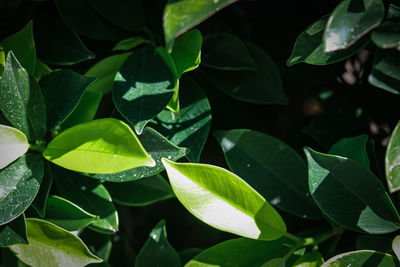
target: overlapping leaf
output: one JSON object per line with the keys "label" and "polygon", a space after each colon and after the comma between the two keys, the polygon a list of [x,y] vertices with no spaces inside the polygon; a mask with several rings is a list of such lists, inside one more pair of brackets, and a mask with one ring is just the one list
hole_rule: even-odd
{"label": "overlapping leaf", "polygon": [[346,266],[366,266],[387,267],[392,267],[399,266],[399,261],[395,258],[392,255],[375,251],[369,250],[361,250],[359,251],[349,252],[337,255],[325,262],[321,267]]}
{"label": "overlapping leaf", "polygon": [[19,130],[12,127],[0,124],[0,170],[24,154],[29,149],[29,144],[26,136]]}
{"label": "overlapping leaf", "polygon": [[375,55],[373,64],[373,68],[368,78],[369,83],[377,87],[385,90],[391,93],[399,95],[400,93],[399,87],[400,85],[400,56],[398,51],[389,50],[385,51],[378,51]]}
{"label": "overlapping leaf", "polygon": [[5,246],[9,246],[17,244],[27,244],[28,242],[26,233],[26,229],[25,218],[24,214],[21,214],[21,215],[12,221],[4,225],[0,226],[0,247]]}
{"label": "overlapping leaf", "polygon": [[392,133],[391,139],[387,148],[385,159],[385,165],[386,179],[388,183],[389,190],[392,192],[398,191],[400,188],[400,123],[399,121]]}
{"label": "overlapping leaf", "polygon": [[359,135],[359,136],[347,138],[344,138],[335,143],[329,150],[329,154],[337,155],[351,159],[359,163],[365,167],[365,168],[370,169],[370,165],[368,156],[366,148],[368,140],[368,135]]}

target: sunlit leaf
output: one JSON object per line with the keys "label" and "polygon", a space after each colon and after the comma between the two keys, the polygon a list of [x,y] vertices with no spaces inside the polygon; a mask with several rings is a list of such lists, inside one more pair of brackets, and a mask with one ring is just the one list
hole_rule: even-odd
{"label": "sunlit leaf", "polygon": [[392,193],[400,189],[400,120],[397,125],[393,131],[389,144],[386,151],[385,161],[385,165],[386,179],[387,180],[389,189]]}
{"label": "sunlit leaf", "polygon": [[323,267],[347,266],[358,267],[366,266],[383,267],[395,267],[399,266],[399,261],[395,258],[389,254],[379,252],[370,250],[362,250],[358,251],[349,252],[337,255],[325,262],[322,266]]}
{"label": "sunlit leaf", "polygon": [[0,169],[4,168],[10,163],[17,159],[24,154],[29,149],[29,144],[26,136],[19,130],[12,127],[0,124]]}

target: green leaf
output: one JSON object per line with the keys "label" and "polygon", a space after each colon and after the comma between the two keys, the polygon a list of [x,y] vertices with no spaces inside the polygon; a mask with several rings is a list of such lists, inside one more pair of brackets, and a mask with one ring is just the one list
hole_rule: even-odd
{"label": "green leaf", "polygon": [[213,68],[223,70],[237,71],[244,70],[253,71],[257,71],[257,65],[245,44],[242,40],[237,37],[230,34],[224,33],[217,34],[212,34],[205,36],[204,41],[202,59],[202,65]]}
{"label": "green leaf", "polygon": [[399,46],[400,40],[400,23],[396,22],[388,21],[386,21],[372,32],[371,35],[371,40],[379,47],[383,49],[394,48]]}
{"label": "green leaf", "polygon": [[282,257],[287,254],[292,246],[294,246],[293,241],[283,237],[277,240],[269,241],[254,240],[242,238],[233,239],[223,242],[205,250],[185,265],[185,267],[199,267],[218,266],[225,267],[229,266],[242,267],[255,267],[264,266],[265,263],[277,257]]}
{"label": "green leaf", "polygon": [[139,167],[131,169],[122,172],[107,174],[85,174],[85,175],[105,181],[114,182],[126,182],[135,180],[140,179],[144,177],[150,177],[154,175],[159,173],[164,170],[164,166],[161,162],[161,158],[166,157],[174,161],[186,155],[187,153],[187,149],[178,147],[169,141],[155,130],[149,127],[146,127],[141,135],[137,136],[140,142],[149,155],[155,162],[155,166],[151,167]]}
{"label": "green leaf", "polygon": [[62,123],[73,111],[77,106],[85,90],[96,78],[90,77],[86,77],[68,69],[63,69],[61,70],[57,70],[42,78],[39,85],[42,87],[44,96],[46,103],[47,117],[47,125],[50,130]]}
{"label": "green leaf", "polygon": [[37,58],[36,63],[35,74],[33,75],[36,81],[40,81],[43,76],[47,75],[53,71],[43,62],[38,59]]}
{"label": "green leaf", "polygon": [[4,50],[2,46],[1,45],[0,43],[0,78],[1,76],[2,75],[4,70],[5,62],[6,59]]}
{"label": "green leaf", "polygon": [[152,204],[156,202],[175,197],[170,185],[164,180],[164,178],[160,175],[156,175],[154,176],[145,178],[135,181],[120,183],[109,183],[105,184],[105,185],[111,196],[114,202],[122,205],[131,206],[143,206]]}
{"label": "green leaf", "polygon": [[166,5],[164,10],[163,23],[166,47],[169,52],[172,51],[175,38],[189,30],[226,6],[237,1],[238,0],[222,0],[218,1],[210,0],[169,0]]}
{"label": "green leaf", "polygon": [[383,186],[377,177],[367,169],[358,163],[348,158],[316,152],[306,147],[305,152],[308,160],[309,176],[309,188],[312,196],[319,207],[334,222],[354,231],[365,233],[378,234],[388,233],[398,230],[400,222],[399,216]]}
{"label": "green leaf", "polygon": [[111,251],[113,245],[111,239],[112,235],[103,234],[93,231],[88,228],[85,228],[81,233],[80,231],[79,236],[82,240],[85,243],[92,253],[101,258],[105,261],[108,261]]}
{"label": "green leaf", "polygon": [[221,146],[230,169],[236,174],[241,177],[270,203],[285,211],[303,218],[321,218],[321,212],[312,199],[309,193],[307,185],[307,167],[301,156],[289,146],[280,140],[266,134],[251,130],[239,130],[219,131],[215,131],[215,136]]}
{"label": "green leaf", "polygon": [[28,138],[28,140],[33,141],[44,136],[46,132],[46,111],[43,96],[40,87],[36,82],[19,63],[12,52],[9,52],[5,63],[5,67],[0,84],[0,108],[5,118],[14,126],[25,134]]}
{"label": "green leaf", "polygon": [[0,225],[10,222],[22,214],[30,205],[38,192],[43,175],[43,163],[41,157],[39,156],[29,154],[25,154],[5,168],[0,171]]}
{"label": "green leaf", "polygon": [[373,68],[368,78],[368,82],[372,85],[385,90],[391,93],[399,95],[400,91],[399,87],[400,85],[400,56],[398,51],[392,50],[387,50],[385,51],[378,51],[375,55],[373,64]]}
{"label": "green leaf", "polygon": [[33,24],[30,20],[25,27],[18,32],[4,39],[0,44],[3,48],[7,55],[11,50],[22,66],[28,73],[32,75],[35,73],[36,59],[36,52],[35,43],[33,37]]}
{"label": "green leaf", "polygon": [[202,36],[199,30],[194,29],[186,33],[179,37],[176,41],[171,55],[174,61],[177,70],[178,78],[184,73],[191,70],[195,69],[199,66],[201,59]]}
{"label": "green leaf", "polygon": [[53,174],[49,163],[48,162],[44,162],[44,175],[38,192],[33,202],[32,201],[32,206],[41,217],[45,217],[45,211],[47,200],[53,181]]}
{"label": "green leaf", "polygon": [[265,240],[274,240],[286,234],[286,226],[279,214],[268,202],[243,180],[234,174],[224,169],[215,166],[209,165],[189,163],[175,163],[169,160],[163,159],[163,163],[166,168],[169,179],[174,192],[179,201],[195,216],[202,221],[220,230],[229,232],[249,238]]}
{"label": "green leaf", "polygon": [[297,38],[291,55],[287,61],[287,65],[290,66],[302,62],[309,64],[318,65],[325,65],[335,63],[343,60],[355,54],[361,49],[368,43],[368,39],[363,39],[357,42],[353,45],[345,49],[329,52],[325,52],[323,48],[322,37],[323,39],[323,33],[328,20],[329,16],[323,16],[304,30]]}
{"label": "green leaf", "polygon": [[330,16],[324,32],[323,38],[324,50],[325,52],[329,52],[348,48],[367,33],[380,24],[384,17],[384,6],[381,0],[361,0],[357,1],[351,0],[343,0],[334,10]]}
{"label": "green leaf", "polygon": [[320,252],[316,251],[312,251],[312,252],[307,253],[303,256],[298,259],[294,264],[293,267],[317,267],[321,266],[324,262],[323,258]]}
{"label": "green leaf", "polygon": [[386,178],[390,192],[392,193],[400,189],[400,120],[396,126],[392,133],[386,152],[385,159],[385,168]]}
{"label": "green leaf", "polygon": [[398,259],[400,259],[400,236],[398,235],[393,239],[392,244],[392,248],[394,252]]}
{"label": "green leaf", "polygon": [[4,225],[0,226],[0,247],[3,246],[9,246],[17,244],[26,244],[28,243],[26,231],[25,217],[23,213],[21,215],[12,221]]}
{"label": "green leaf", "polygon": [[149,237],[137,256],[135,264],[136,267],[159,266],[179,267],[182,266],[178,253],[175,250],[168,242],[167,237],[166,229],[164,220],[162,220],[154,227],[149,236]]}
{"label": "green leaf", "polygon": [[133,124],[137,133],[141,134],[145,125],[166,107],[174,92],[175,84],[173,75],[161,56],[155,52],[151,47],[144,47],[133,52],[131,56],[126,60],[118,72],[115,77],[113,89],[113,99],[116,107],[121,114],[129,121]]}
{"label": "green leaf", "polygon": [[382,253],[370,250],[361,250],[357,251],[349,252],[340,254],[332,258],[325,262],[322,266],[325,267],[345,266],[360,267],[364,266],[385,267],[399,267],[399,261],[389,254]]}
{"label": "green leaf", "polygon": [[92,173],[113,173],[122,171],[141,166],[155,166],[155,162],[147,153],[137,138],[128,125],[121,121],[111,118],[104,118],[85,123],[79,124],[64,131],[52,140],[44,151],[43,156],[48,160],[65,168],[76,171]]}
{"label": "green leaf", "polygon": [[140,45],[145,43],[149,43],[149,41],[144,39],[141,37],[134,36],[120,41],[113,47],[112,51],[127,51],[131,50]]}
{"label": "green leaf", "polygon": [[78,33],[91,38],[103,40],[112,40],[110,41],[120,40],[129,36],[129,33],[120,28],[115,26],[109,22],[94,10],[90,4],[88,0],[55,0],[57,8],[61,18],[65,24],[78,32]]}
{"label": "green leaf", "polygon": [[96,181],[85,177],[77,173],[66,170],[55,166],[54,170],[55,174],[55,183],[59,195],[74,203],[88,213],[96,215],[101,218],[92,223],[89,227],[96,231],[107,234],[113,234],[118,231],[118,215],[114,205],[113,205],[111,197],[104,185],[100,184]]}
{"label": "green leaf", "polygon": [[215,70],[207,71],[207,77],[214,86],[229,96],[238,100],[258,104],[277,104],[288,105],[288,100],[283,91],[281,77],[278,68],[271,58],[261,49],[253,45],[249,44],[248,47],[249,51],[257,65],[257,71],[242,71],[233,73],[230,71]]}
{"label": "green leaf", "polygon": [[26,136],[22,132],[15,128],[8,126],[0,124],[0,169],[5,167],[12,162],[17,159],[24,154],[25,154],[29,147],[29,144]]}
{"label": "green leaf", "polygon": [[188,248],[186,249],[182,249],[184,250],[179,251],[179,255],[182,263],[182,265],[184,265],[190,261],[192,259],[203,251],[203,249],[199,248]]}
{"label": "green leaf", "polygon": [[102,260],[91,253],[79,238],[73,234],[51,223],[42,220],[30,218],[26,220],[29,245],[17,245],[11,246],[11,250],[15,253],[20,260],[27,264],[34,267],[45,266],[77,266],[84,266],[90,263],[95,263],[102,262]]}
{"label": "green leaf", "polygon": [[365,168],[370,169],[370,165],[368,156],[366,148],[368,140],[368,136],[363,134],[358,136],[348,138],[344,138],[335,143],[330,149],[328,153],[334,155],[345,157],[357,162],[365,167]]}
{"label": "green leaf", "polygon": [[30,267],[30,266],[20,261],[11,250],[7,248],[3,248],[1,252],[2,258],[2,262],[3,266],[10,267]]}

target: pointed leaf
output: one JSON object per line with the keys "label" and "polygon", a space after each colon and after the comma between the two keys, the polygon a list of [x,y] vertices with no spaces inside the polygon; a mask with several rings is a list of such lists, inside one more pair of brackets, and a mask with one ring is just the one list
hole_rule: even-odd
{"label": "pointed leaf", "polygon": [[391,93],[399,95],[400,91],[399,87],[400,85],[400,56],[398,51],[392,50],[387,50],[385,51],[378,51],[375,55],[373,64],[373,68],[368,78],[368,82],[372,85],[385,90]]}
{"label": "pointed leaf", "polygon": [[184,73],[191,70],[195,69],[199,66],[201,58],[202,38],[201,32],[195,29],[190,31],[179,37],[176,41],[171,55],[175,63],[177,71],[179,77]]}
{"label": "pointed leaf", "polygon": [[36,81],[40,81],[43,76],[47,75],[53,71],[43,62],[38,59],[37,58],[36,63],[35,74],[33,75],[36,80]]}
{"label": "pointed leaf", "polygon": [[379,47],[385,49],[394,48],[399,46],[400,40],[400,23],[398,22],[386,21],[372,32],[371,35],[371,40]]}
{"label": "pointed leaf", "polygon": [[4,225],[0,226],[0,247],[3,246],[9,246],[17,244],[26,244],[28,243],[26,231],[25,217],[23,213],[19,217],[8,223]]}
{"label": "pointed leaf", "polygon": [[293,267],[317,267],[321,266],[324,262],[323,256],[322,256],[320,252],[316,251],[312,251],[299,258],[294,264]]}
{"label": "pointed leaf", "polygon": [[24,154],[25,154],[29,147],[29,144],[26,136],[22,132],[15,128],[8,126],[0,124],[0,169],[4,168],[10,163],[17,159]]}
{"label": "pointed leaf", "polygon": [[359,267],[365,266],[384,267],[395,267],[399,266],[399,261],[391,255],[375,251],[369,250],[361,250],[357,251],[349,252],[340,254],[330,259],[323,264],[322,267],[346,266]]}
{"label": "pointed leaf", "polygon": [[331,154],[340,156],[348,158],[357,162],[364,166],[365,168],[370,169],[370,165],[368,155],[366,150],[366,146],[368,141],[368,135],[360,135],[358,136],[348,138],[344,138],[335,143],[330,149],[328,153]]}
{"label": "pointed leaf", "polygon": [[264,198],[239,177],[232,173],[224,169],[215,166],[209,165],[189,163],[175,163],[169,160],[163,159],[163,163],[166,168],[171,185],[178,200],[195,216],[202,221],[217,229],[229,232],[253,239],[272,240],[279,238],[286,233],[286,226],[279,214]]}
{"label": "pointed leaf", "polygon": [[389,144],[387,148],[385,159],[385,166],[386,178],[388,183],[388,187],[391,193],[400,190],[400,120],[397,125],[393,131]]}
{"label": "pointed leaf", "polygon": [[155,162],[146,152],[140,142],[130,128],[130,127],[121,121],[111,118],[104,118],[77,125],[66,130],[60,134],[49,143],[43,154],[46,159],[65,168],[81,172],[98,173],[113,173],[141,166],[155,166]]}
{"label": "pointed leaf", "polygon": [[398,259],[400,259],[400,236],[398,235],[393,239],[392,244],[392,248],[394,252]]}
{"label": "pointed leaf", "polygon": [[144,43],[149,43],[149,41],[144,39],[141,37],[134,36],[120,41],[113,47],[112,51],[127,51],[131,50],[140,45]]}
{"label": "pointed leaf", "polygon": [[44,164],[44,174],[43,179],[38,192],[33,202],[32,201],[32,206],[41,217],[45,217],[45,211],[47,200],[53,181],[53,174],[49,163],[45,161]]}

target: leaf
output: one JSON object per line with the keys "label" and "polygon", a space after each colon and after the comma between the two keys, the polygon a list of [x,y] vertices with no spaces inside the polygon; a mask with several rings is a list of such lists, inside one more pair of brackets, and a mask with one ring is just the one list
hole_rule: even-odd
{"label": "leaf", "polygon": [[36,82],[19,63],[12,52],[9,52],[5,63],[5,67],[0,84],[0,108],[5,118],[15,127],[23,132],[28,138],[28,140],[33,141],[43,137],[46,132],[46,113],[44,101],[41,90]]}
{"label": "leaf", "polygon": [[43,175],[43,163],[41,157],[29,154],[25,154],[5,168],[0,171],[0,225],[6,224],[21,215],[30,205],[38,192]]}
{"label": "leaf", "polygon": [[42,78],[40,82],[46,103],[46,108],[48,116],[47,123],[48,128],[51,129],[61,124],[73,111],[77,106],[85,90],[89,84],[93,82],[96,79],[92,77],[86,77],[68,69],[64,69],[60,70],[57,70]]}
{"label": "leaf", "polygon": [[251,130],[239,130],[219,131],[214,132],[215,137],[221,146],[230,169],[236,174],[241,177],[270,203],[287,212],[303,218],[321,218],[320,209],[316,206],[309,193],[307,185],[307,167],[301,156],[289,146],[280,140],[266,134]]}
{"label": "leaf", "polygon": [[40,81],[43,76],[47,75],[53,71],[43,62],[38,59],[37,58],[36,63],[35,74],[33,75],[36,81]]}
{"label": "leaf", "polygon": [[376,45],[381,48],[384,49],[394,48],[399,46],[400,38],[400,33],[399,31],[400,27],[400,23],[397,22],[387,21],[383,23],[371,33],[371,39],[375,44]]}
{"label": "leaf", "polygon": [[34,267],[45,266],[58,266],[62,267],[75,266],[84,266],[90,263],[97,263],[102,261],[101,259],[92,254],[77,236],[51,223],[37,219],[31,218],[26,220],[29,245],[17,245],[11,246],[11,250],[15,253],[20,260],[27,264]]}
{"label": "leaf", "polygon": [[135,264],[136,267],[155,266],[163,266],[178,267],[182,266],[178,253],[175,250],[169,243],[167,239],[166,227],[165,226],[165,221],[161,220],[153,229],[150,234],[149,237],[137,256]]}
{"label": "leaf", "polygon": [[238,0],[222,0],[218,1],[210,0],[169,0],[165,6],[163,20],[163,24],[166,46],[167,50],[171,53],[174,43],[174,39],[192,28],[223,8],[237,1]]}
{"label": "leaf", "polygon": [[47,146],[42,155],[50,161],[65,168],[76,171],[92,173],[113,173],[122,171],[141,166],[155,166],[155,162],[147,153],[137,138],[128,125],[121,121],[111,118],[104,118],[85,123],[79,124],[64,131],[53,139]]}
{"label": "leaf", "polygon": [[388,187],[391,193],[398,191],[400,188],[400,120],[396,126],[392,133],[386,152],[385,159],[385,169],[387,184],[388,182]]}
{"label": "leaf", "polygon": [[5,167],[12,162],[17,159],[24,154],[25,154],[29,147],[29,144],[26,136],[22,132],[15,128],[8,126],[0,124],[0,169]]}
{"label": "leaf", "polygon": [[314,251],[307,253],[303,256],[298,259],[294,264],[293,267],[317,267],[321,266],[324,262],[323,258],[320,252],[319,252],[315,250]]}
{"label": "leaf", "polygon": [[5,59],[6,61],[5,54],[3,47],[1,45],[0,43],[0,78],[3,73],[5,65]]}
{"label": "leaf", "polygon": [[18,60],[24,69],[31,75],[35,74],[36,58],[36,52],[35,43],[33,37],[33,24],[30,20],[23,29],[16,33],[6,38],[0,43],[4,50],[5,54],[9,54],[11,50],[15,56]]}
{"label": "leaf", "polygon": [[94,10],[90,4],[88,0],[55,0],[57,8],[61,18],[65,24],[75,30],[80,34],[95,39],[115,41],[116,40],[120,40],[129,36],[129,33],[120,28],[115,26],[109,22]]}
{"label": "leaf", "polygon": [[166,157],[174,161],[186,155],[187,153],[187,149],[178,147],[169,141],[155,130],[149,127],[146,127],[141,135],[137,136],[140,142],[149,155],[155,162],[155,166],[151,167],[138,167],[121,172],[114,173],[108,174],[84,174],[86,175],[103,181],[116,182],[126,182],[140,179],[144,177],[150,177],[159,173],[164,170],[164,166],[161,162],[161,158]]}
{"label": "leaf", "polygon": [[308,161],[309,175],[309,188],[312,196],[319,207],[328,217],[336,223],[354,231],[373,234],[380,234],[392,232],[399,228],[400,220],[399,216],[391,201],[379,179],[371,172],[358,163],[348,158],[316,152],[306,147],[305,152]]}
{"label": "leaf", "polygon": [[47,200],[53,181],[53,175],[52,171],[48,162],[44,162],[44,175],[38,192],[33,202],[32,201],[32,206],[39,215],[39,216],[44,217],[45,215],[45,210],[47,202]]}
{"label": "leaf", "polygon": [[110,195],[104,186],[93,179],[89,179],[77,173],[65,170],[55,166],[54,170],[55,176],[54,175],[57,190],[60,196],[74,203],[88,213],[96,215],[101,218],[92,223],[89,227],[96,231],[107,234],[113,234],[118,231],[118,215]]}
{"label": "leaf", "polygon": [[227,266],[246,267],[255,267],[264,266],[263,264],[271,260],[276,257],[282,257],[286,255],[292,246],[294,246],[293,241],[283,237],[276,240],[270,241],[265,241],[242,238],[238,238],[225,241],[207,249],[202,252],[184,266],[187,267],[196,267],[219,266],[223,267]]}
{"label": "leaf", "polygon": [[338,6],[334,10],[330,16],[324,32],[323,39],[324,49],[325,53],[348,48],[358,40],[374,28],[378,26],[384,17],[384,6],[381,0],[342,0]]}
{"label": "leaf", "polygon": [[134,36],[120,41],[113,47],[112,51],[129,51],[140,45],[145,43],[149,43],[149,41],[144,39],[140,37]]}
{"label": "leaf", "polygon": [[187,147],[189,150],[187,157],[191,162],[199,162],[200,158],[201,152],[207,139],[211,123],[211,108],[206,95],[196,82],[186,77],[181,79],[181,89],[180,102],[181,106],[180,111],[180,117],[176,117],[174,114],[167,110],[162,111],[157,117],[154,124],[151,124],[173,143],[178,146]]}
{"label": "leaf", "polygon": [[114,78],[116,74],[122,65],[125,61],[132,53],[121,53],[123,54],[118,54],[105,58],[94,65],[86,72],[85,76],[89,76],[96,77],[96,80],[88,86],[87,91],[99,91],[106,94],[112,91],[113,84],[114,82]]}
{"label": "leaf", "polygon": [[323,34],[326,25],[328,21],[329,16],[323,16],[304,30],[297,38],[291,55],[287,61],[287,65],[290,66],[302,62],[309,64],[318,65],[324,65],[336,63],[348,58],[356,53],[366,45],[368,44],[368,39],[362,39],[358,41],[353,45],[345,49],[328,52],[324,51],[322,42]]}
{"label": "leaf", "polygon": [[392,248],[394,252],[398,259],[400,259],[400,236],[398,235],[393,239],[392,244]]}
{"label": "leaf", "polygon": [[9,246],[17,244],[26,244],[28,243],[26,231],[25,217],[23,213],[21,215],[12,221],[4,225],[0,226],[0,247],[3,246]]}
{"label": "leaf", "polygon": [[327,261],[322,265],[323,267],[346,266],[358,267],[367,266],[386,267],[399,266],[399,262],[394,257],[389,254],[382,253],[370,250],[360,250],[358,251],[349,252],[340,254],[332,258]]}
{"label": "leaf", "polygon": [[150,47],[145,47],[135,51],[124,63],[118,72],[115,77],[113,89],[113,99],[116,107],[121,114],[130,122],[134,125],[136,133],[141,134],[145,125],[166,107],[174,92],[175,86],[173,74],[160,56]]}
{"label": "leaf", "polygon": [[357,162],[365,167],[365,168],[370,169],[370,165],[368,156],[366,148],[368,140],[368,136],[364,134],[357,136],[348,138],[344,138],[335,143],[330,149],[328,153],[334,155],[345,157]]}
{"label": "leaf", "polygon": [[244,70],[253,71],[257,71],[257,65],[245,44],[242,40],[235,36],[230,34],[224,33],[217,34],[212,34],[205,36],[204,40],[202,60],[202,65],[213,68],[223,70],[237,71]]}
{"label": "leaf", "polygon": [[224,169],[215,166],[209,165],[189,163],[175,163],[169,160],[163,159],[163,163],[166,169],[171,185],[176,196],[181,203],[197,218],[215,228],[249,238],[265,240],[274,240],[286,234],[286,226],[279,214],[268,202],[244,181],[239,177],[232,173]]}
{"label": "leaf", "polygon": [[92,253],[101,258],[105,261],[108,261],[111,251],[113,245],[111,239],[111,235],[102,234],[91,230],[89,228],[85,228],[82,232],[79,233],[79,236],[91,251]]}
{"label": "leaf", "polygon": [[111,196],[114,202],[121,205],[132,206],[143,206],[152,204],[165,199],[173,198],[174,194],[170,186],[164,179],[161,175],[156,175],[154,176],[145,178],[135,181],[126,182],[122,183],[108,183],[105,185]]}
{"label": "leaf", "polygon": [[185,265],[187,263],[192,259],[203,251],[203,249],[197,248],[187,248],[180,251],[179,250],[179,254],[182,264],[183,265]]}
{"label": "leaf", "polygon": [[7,248],[3,248],[1,252],[2,252],[2,262],[3,266],[12,267],[28,267],[30,266],[20,261],[11,250]]}
{"label": "leaf", "polygon": [[373,68],[368,78],[368,82],[372,85],[385,90],[391,93],[399,95],[400,93],[399,87],[400,85],[400,56],[398,51],[387,50],[385,51],[378,51],[375,55],[373,64]]}
{"label": "leaf", "polygon": [[224,93],[235,99],[242,101],[258,104],[277,104],[288,105],[288,100],[283,91],[281,77],[278,69],[276,65],[268,55],[261,49],[253,45],[249,44],[248,47],[250,53],[257,65],[257,71],[245,71],[235,72],[233,76],[231,71],[216,70],[208,71],[206,78],[217,88]]}

